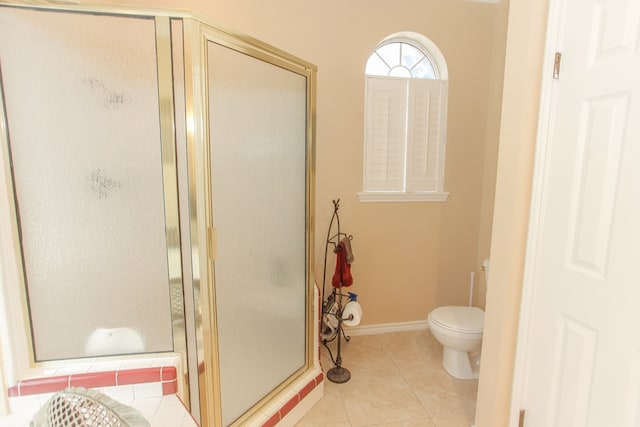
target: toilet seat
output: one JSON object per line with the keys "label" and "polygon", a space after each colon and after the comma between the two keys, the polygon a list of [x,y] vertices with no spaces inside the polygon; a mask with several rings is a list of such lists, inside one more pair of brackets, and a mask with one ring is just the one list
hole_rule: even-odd
{"label": "toilet seat", "polygon": [[460,306],[446,306],[437,308],[430,313],[429,320],[435,324],[445,329],[456,332],[466,334],[480,334],[483,332],[484,316],[484,312],[480,309],[476,307]]}

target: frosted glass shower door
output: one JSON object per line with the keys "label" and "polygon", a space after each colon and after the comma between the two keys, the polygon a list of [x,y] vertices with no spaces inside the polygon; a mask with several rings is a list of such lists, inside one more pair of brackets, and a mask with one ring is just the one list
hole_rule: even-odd
{"label": "frosted glass shower door", "polygon": [[306,115],[306,77],[210,41],[208,47],[208,69],[213,220],[218,236],[218,253],[215,263],[215,300],[217,316],[222,414],[223,425],[229,425],[279,385],[306,365]]}
{"label": "frosted glass shower door", "polygon": [[36,360],[67,359],[87,356],[167,351],[173,350],[172,335],[159,117],[155,27],[154,19],[0,7],[0,62],[21,245]]}

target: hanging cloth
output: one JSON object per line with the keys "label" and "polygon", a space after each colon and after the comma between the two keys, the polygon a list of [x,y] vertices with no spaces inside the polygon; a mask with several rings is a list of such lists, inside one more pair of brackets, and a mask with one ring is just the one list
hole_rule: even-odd
{"label": "hanging cloth", "polygon": [[345,245],[341,240],[336,246],[334,251],[337,255],[335,272],[332,279],[332,286],[335,288],[352,286],[353,282],[353,278],[350,271],[351,266],[347,261],[347,255]]}
{"label": "hanging cloth", "polygon": [[347,264],[352,264],[354,260],[354,257],[351,245],[351,236],[348,236],[343,238],[340,242],[344,247],[345,251],[345,255]]}

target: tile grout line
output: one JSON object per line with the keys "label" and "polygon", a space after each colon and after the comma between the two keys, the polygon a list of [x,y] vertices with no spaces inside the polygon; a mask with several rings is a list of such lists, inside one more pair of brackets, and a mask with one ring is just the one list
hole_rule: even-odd
{"label": "tile grout line", "polygon": [[[437,427],[436,423],[431,414],[417,394],[414,388],[411,384],[407,379],[405,374],[403,371],[393,358],[394,357],[390,357],[391,361],[400,374],[403,380],[420,405],[423,409],[426,415],[426,418],[430,420],[433,425]],[[416,419],[412,419],[404,420],[405,421],[411,421]]]}

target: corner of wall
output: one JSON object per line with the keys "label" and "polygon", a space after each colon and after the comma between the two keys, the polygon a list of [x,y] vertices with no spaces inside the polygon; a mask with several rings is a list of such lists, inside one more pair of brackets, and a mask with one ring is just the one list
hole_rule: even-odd
{"label": "corner of wall", "polygon": [[488,291],[487,298],[480,378],[476,414],[476,427],[500,427],[508,425],[510,411],[521,291],[527,235],[534,149],[536,139],[538,107],[540,91],[541,67],[545,36],[547,1],[533,2],[526,0],[511,0],[509,6],[504,82],[499,143],[496,189],[491,246],[491,287]]}

